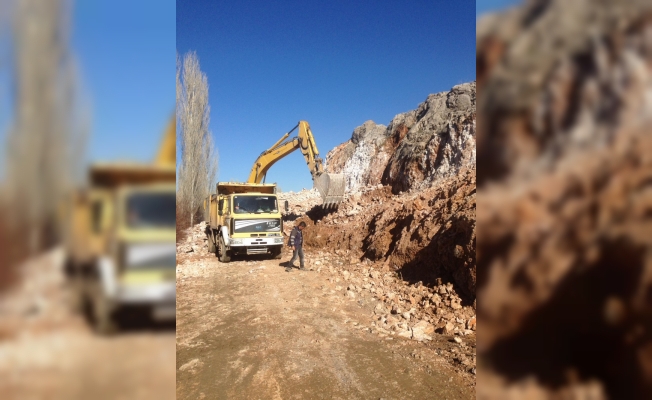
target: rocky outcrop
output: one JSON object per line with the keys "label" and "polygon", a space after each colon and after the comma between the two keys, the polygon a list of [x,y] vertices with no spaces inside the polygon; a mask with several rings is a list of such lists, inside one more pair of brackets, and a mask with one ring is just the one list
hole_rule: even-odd
{"label": "rocky outcrop", "polygon": [[453,87],[450,91],[431,95],[415,110],[399,114],[386,126],[368,121],[354,130],[351,139],[329,152],[326,159],[327,171],[337,173],[344,173],[347,180],[347,191],[356,192],[366,186],[373,186],[380,183],[390,186],[393,193],[430,187],[441,178],[453,176],[465,165],[475,164],[475,81]]}
{"label": "rocky outcrop", "polygon": [[478,173],[480,205],[478,215],[478,317],[482,326],[478,335],[478,354],[484,366],[478,396],[487,399],[528,396],[540,398],[652,398],[652,339],[650,333],[652,278],[652,221],[650,187],[652,176],[650,121],[652,113],[652,5],[648,1],[626,0],[615,2],[596,0],[581,1],[539,0],[479,21],[477,44],[480,128],[478,132]]}

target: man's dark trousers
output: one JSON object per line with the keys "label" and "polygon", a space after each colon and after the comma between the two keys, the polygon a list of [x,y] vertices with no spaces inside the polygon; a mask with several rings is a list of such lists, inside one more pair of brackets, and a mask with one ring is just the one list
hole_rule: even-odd
{"label": "man's dark trousers", "polygon": [[294,265],[294,262],[298,255],[299,256],[300,262],[300,268],[304,268],[304,255],[302,247],[302,245],[295,246],[295,248],[293,254],[293,255],[289,263],[289,267],[290,266]]}

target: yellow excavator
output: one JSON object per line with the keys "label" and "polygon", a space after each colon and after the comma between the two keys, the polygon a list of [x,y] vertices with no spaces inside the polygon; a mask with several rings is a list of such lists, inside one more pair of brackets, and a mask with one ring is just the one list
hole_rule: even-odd
{"label": "yellow excavator", "polygon": [[[276,193],[276,183],[267,184],[263,182],[268,171],[274,163],[297,149],[301,150],[312,176],[314,184],[321,194],[324,208],[335,208],[343,201],[345,186],[344,175],[326,173],[308,122],[300,121],[297,125],[257,158],[246,183],[230,182],[217,182],[215,194],[208,196],[204,203],[204,208],[209,251],[214,252],[221,262],[229,262],[232,255],[261,255],[266,254],[279,259],[283,246],[283,220]],[[290,134],[298,128],[298,136],[288,140]],[[288,212],[288,201],[285,200],[285,211]]]}
{"label": "yellow excavator", "polygon": [[[296,150],[300,149],[305,159],[312,176],[314,185],[318,190],[322,197],[324,208],[337,207],[343,200],[346,182],[343,174],[330,174],[324,172],[323,160],[319,157],[319,153],[308,121],[300,121],[295,127],[283,136],[272,146],[258,157],[251,170],[247,183],[253,183],[258,184],[264,181],[267,172],[274,163]],[[298,129],[298,133],[296,137],[288,139],[292,132]]]}

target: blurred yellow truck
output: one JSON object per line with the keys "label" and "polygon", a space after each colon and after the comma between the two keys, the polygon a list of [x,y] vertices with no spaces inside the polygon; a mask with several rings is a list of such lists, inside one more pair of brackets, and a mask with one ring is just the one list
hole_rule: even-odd
{"label": "blurred yellow truck", "polygon": [[66,206],[64,241],[66,255],[65,272],[73,290],[73,305],[85,312],[99,333],[109,333],[119,328],[119,317],[130,311],[144,311],[156,320],[175,320],[176,280],[176,143],[175,119],[171,118],[154,163],[96,163],[89,168],[88,188],[75,191]]}
{"label": "blurred yellow truck", "polygon": [[174,167],[166,169],[159,166],[117,164],[113,165],[96,165],[91,168],[91,188],[74,193],[70,206],[69,227],[65,240],[67,259],[65,268],[68,279],[74,289],[74,304],[86,312],[98,332],[109,333],[117,330],[117,317],[125,311],[145,311],[157,320],[175,320],[176,214],[175,200],[176,196]]}

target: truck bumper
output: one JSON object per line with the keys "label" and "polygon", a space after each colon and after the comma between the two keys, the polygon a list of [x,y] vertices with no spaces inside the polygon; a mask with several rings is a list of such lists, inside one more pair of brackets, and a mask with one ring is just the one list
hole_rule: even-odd
{"label": "truck bumper", "polygon": [[137,306],[140,305],[174,305],[176,301],[176,282],[173,281],[169,282],[162,282],[150,284],[133,284],[127,285],[123,284],[118,287],[115,299],[115,303],[126,306],[131,305]]}
{"label": "truck bumper", "polygon": [[233,250],[233,248],[247,247],[268,246],[283,246],[283,236],[271,237],[253,238],[230,238],[230,246]]}
{"label": "truck bumper", "polygon": [[[258,254],[266,254],[280,251],[283,245],[283,237],[267,237],[265,238],[232,238],[230,249],[233,254],[245,254],[249,255]],[[234,240],[242,242],[232,243]]]}

